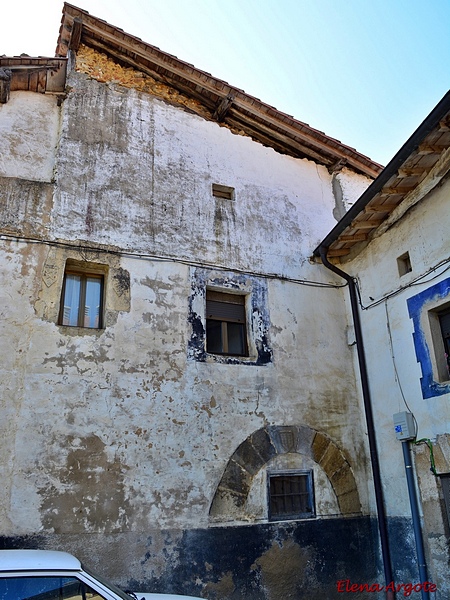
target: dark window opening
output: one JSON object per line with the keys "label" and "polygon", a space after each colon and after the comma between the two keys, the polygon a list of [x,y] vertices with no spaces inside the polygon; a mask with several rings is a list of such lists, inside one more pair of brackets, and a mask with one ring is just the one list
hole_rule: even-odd
{"label": "dark window opening", "polygon": [[440,474],[439,478],[441,483],[442,490],[444,499],[444,504],[446,512],[447,521],[450,528],[450,473],[446,473],[444,474]]}
{"label": "dark window opening", "polygon": [[246,325],[245,296],[209,290],[206,291],[206,344],[208,353],[241,356],[248,356]]}
{"label": "dark window opening", "polygon": [[449,380],[450,378],[450,311],[448,308],[447,310],[438,314],[444,348],[444,354],[447,371],[446,379]]}
{"label": "dark window opening", "polygon": [[222,198],[225,199],[234,200],[235,196],[234,195],[234,188],[232,187],[222,185],[218,184],[212,184],[212,193],[214,197]]}
{"label": "dark window opening", "polygon": [[62,296],[59,319],[59,325],[99,329],[103,327],[102,309],[103,305],[104,276],[100,274],[88,273],[66,270],[63,283]]}
{"label": "dark window opening", "polygon": [[311,518],[315,516],[312,471],[297,471],[294,473],[268,473],[269,518],[269,520],[283,520]]}
{"label": "dark window opening", "polygon": [[406,253],[401,256],[397,258],[397,263],[398,267],[399,275],[402,276],[412,271],[412,266],[409,254],[407,251]]}

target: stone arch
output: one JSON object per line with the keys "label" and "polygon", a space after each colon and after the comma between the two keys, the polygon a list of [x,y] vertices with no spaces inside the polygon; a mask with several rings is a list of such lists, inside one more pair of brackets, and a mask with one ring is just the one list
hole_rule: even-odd
{"label": "stone arch", "polygon": [[253,433],[242,442],[230,458],[215,493],[209,513],[211,519],[219,521],[237,518],[242,514],[254,478],[261,468],[277,455],[289,453],[300,453],[309,457],[321,467],[327,476],[336,495],[341,515],[361,514],[360,498],[352,469],[344,454],[328,435],[306,426],[297,426],[270,426],[262,428]]}

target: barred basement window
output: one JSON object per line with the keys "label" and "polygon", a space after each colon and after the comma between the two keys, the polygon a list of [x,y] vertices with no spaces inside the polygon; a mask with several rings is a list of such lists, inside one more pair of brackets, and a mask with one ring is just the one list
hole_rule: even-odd
{"label": "barred basement window", "polygon": [[68,265],[65,272],[62,293],[59,320],[59,325],[99,329],[103,328],[103,320],[102,316],[103,308],[104,275],[97,273],[83,272],[76,270],[72,270]]}
{"label": "barred basement window", "polygon": [[206,342],[207,352],[213,354],[218,354],[242,356],[248,356],[248,351],[246,325],[245,296],[236,294],[207,290],[206,293]]}
{"label": "barred basement window", "polygon": [[311,518],[315,516],[314,496],[312,471],[285,471],[281,472],[267,473],[268,485],[269,520],[273,521]]}

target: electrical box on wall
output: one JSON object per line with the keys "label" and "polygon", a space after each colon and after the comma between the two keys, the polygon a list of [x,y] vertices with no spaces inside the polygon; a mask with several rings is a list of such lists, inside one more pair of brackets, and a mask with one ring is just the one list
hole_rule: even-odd
{"label": "electrical box on wall", "polygon": [[404,441],[414,439],[416,436],[416,430],[414,421],[412,413],[404,411],[405,412],[400,412],[393,415],[394,427],[395,432],[397,440]]}

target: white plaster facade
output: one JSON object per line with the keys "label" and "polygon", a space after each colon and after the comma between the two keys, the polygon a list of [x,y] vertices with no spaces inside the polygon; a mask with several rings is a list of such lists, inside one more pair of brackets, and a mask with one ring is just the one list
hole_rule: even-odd
{"label": "white plaster facade", "polygon": [[[186,538],[200,536],[202,547],[234,527],[235,540],[250,536],[258,547],[246,574],[258,581],[259,599],[302,592],[312,600],[335,594],[335,579],[352,573],[377,580],[377,534],[371,527],[376,511],[351,312],[342,279],[311,260],[312,251],[372,182],[347,164],[333,170],[318,159],[293,158],[182,105],[171,97],[118,84],[114,76],[96,78],[83,64],[101,59],[81,48],[78,69],[69,71],[65,97],[12,90],[9,102],[0,106],[1,282],[0,409],[2,416],[0,448],[0,537],[43,536],[36,544],[63,547],[101,565],[105,558],[105,538],[116,550],[106,573],[125,585],[134,569],[141,581],[162,579],[183,564],[183,548],[193,551]],[[448,393],[423,400],[413,337],[414,326],[408,314],[408,298],[447,278],[445,267],[431,271],[447,255],[448,179],[352,256],[343,268],[358,279],[364,309],[361,313],[388,518],[408,520],[409,509],[399,443],[394,438],[392,414],[409,408],[417,417],[419,436],[434,440],[440,468],[450,468]],[[245,294],[248,357],[230,357],[205,352],[206,289]],[[268,522],[267,471],[312,470],[314,479],[315,517],[301,531],[305,538],[295,541],[295,525]],[[62,326],[58,320],[66,265],[95,268],[105,276],[104,325],[98,329]],[[235,552],[236,564],[226,569],[214,552],[200,557],[193,584],[209,598],[233,598],[247,548]],[[445,594],[445,528],[442,520],[426,527],[434,579]],[[435,518],[439,487],[426,471],[427,455],[423,445],[415,451],[425,520]],[[331,543],[338,559],[330,563],[306,536],[308,532],[327,548]],[[409,251],[413,272],[399,276],[397,257]],[[234,188],[232,199],[214,197],[212,183]],[[282,587],[273,565],[290,565]],[[406,528],[408,539],[397,546],[412,548],[411,531]]]}
{"label": "white plaster facade", "polygon": [[[334,280],[308,261],[311,248],[333,224],[331,178],[326,169],[310,161],[289,158],[150,96],[88,80],[82,75],[71,75],[71,93],[59,110],[54,99],[44,97],[53,125],[46,144],[41,143],[40,119],[33,121],[24,155],[16,147],[16,161],[5,162],[2,176],[32,179],[35,162],[56,165],[56,182],[50,214],[45,216],[45,244],[5,240],[2,252],[4,311],[3,380],[7,394],[2,398],[5,415],[13,411],[15,426],[4,433],[3,500],[5,534],[34,532],[50,526],[72,532],[79,528],[115,532],[118,528],[203,526],[208,524],[208,507],[229,455],[249,434],[267,424],[302,424],[327,433],[345,450],[361,483],[368,479],[364,443],[360,427],[360,407],[353,376],[347,377],[352,355],[342,331],[345,304],[336,302],[339,290],[310,287],[283,278],[329,283]],[[266,282],[273,362],[262,366],[198,363],[187,358],[189,295],[194,265],[211,265],[216,276],[224,272],[229,281],[243,273]],[[120,268],[130,274],[129,304],[124,303],[100,332],[56,325],[65,260],[71,257]],[[67,514],[57,526],[62,509],[56,498],[73,494],[70,482],[71,456],[92,452],[89,441],[93,441],[98,460],[117,467],[123,489],[122,502],[98,521],[92,507],[100,497],[87,494],[85,512]],[[6,110],[41,115],[42,95],[13,92]],[[329,483],[323,490],[317,485],[318,514],[338,514]],[[234,186],[236,197],[232,202],[211,197],[213,181]],[[358,488],[365,512],[370,511],[366,483]],[[16,208],[26,221],[29,209],[15,196]],[[258,514],[266,514],[265,489],[259,500]],[[59,145],[52,134],[62,112]],[[16,119],[8,118],[4,123],[14,133]],[[102,477],[92,465],[92,480]],[[54,247],[55,239],[70,246]],[[107,311],[112,292],[107,290]],[[31,155],[40,158],[27,165]],[[113,249],[120,258],[107,255]],[[126,129],[121,114],[127,114]]]}

